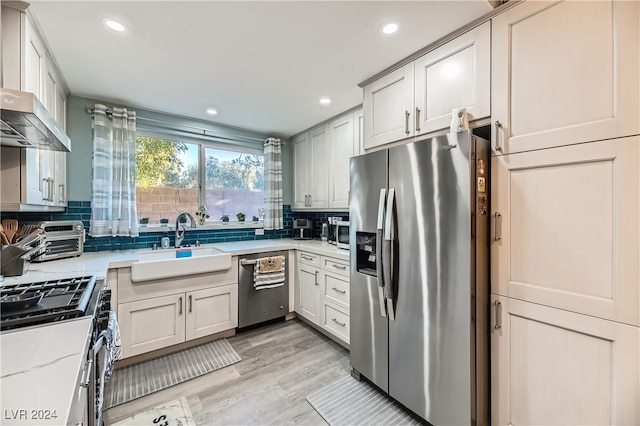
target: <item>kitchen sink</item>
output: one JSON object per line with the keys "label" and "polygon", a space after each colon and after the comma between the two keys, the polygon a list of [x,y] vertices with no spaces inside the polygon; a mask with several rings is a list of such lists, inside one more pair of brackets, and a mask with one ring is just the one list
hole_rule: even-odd
{"label": "kitchen sink", "polygon": [[229,269],[231,266],[231,255],[210,247],[190,248],[192,254],[188,257],[179,257],[189,253],[184,249],[165,249],[142,252],[139,253],[139,260],[131,265],[131,282],[137,282],[162,279],[199,274],[218,271]]}

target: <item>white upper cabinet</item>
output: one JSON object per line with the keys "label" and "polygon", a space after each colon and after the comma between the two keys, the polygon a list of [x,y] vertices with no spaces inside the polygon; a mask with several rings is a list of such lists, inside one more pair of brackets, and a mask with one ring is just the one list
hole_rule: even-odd
{"label": "white upper cabinet", "polygon": [[364,148],[369,149],[407,138],[415,137],[439,130],[446,129],[450,126],[452,108],[466,108],[470,121],[488,117],[491,112],[490,91],[491,67],[490,22],[486,22],[422,56],[416,60],[392,72],[364,87]]}
{"label": "white upper cabinet", "polygon": [[489,117],[491,113],[490,91],[491,75],[490,43],[491,31],[490,22],[486,22],[423,56],[414,62],[415,82],[415,136],[450,127],[452,108],[465,108],[470,122],[482,118]]}
{"label": "white upper cabinet", "polygon": [[329,154],[329,144],[326,124],[294,137],[294,198],[293,209],[318,208],[328,208],[328,182],[329,174],[328,170]]}
{"label": "white upper cabinet", "polygon": [[24,66],[22,76],[21,90],[33,93],[45,106],[49,111],[49,108],[45,100],[46,95],[45,89],[47,74],[47,60],[44,45],[39,38],[30,20],[25,18],[24,23],[25,27],[24,31],[25,37]]}
{"label": "white upper cabinet", "polygon": [[640,136],[629,137],[493,157],[491,168],[492,180],[493,240],[491,246],[491,284],[493,293],[635,326],[640,326]]}
{"label": "white upper cabinet", "polygon": [[497,124],[492,134],[494,150],[499,154],[517,152],[632,135],[640,133],[640,52],[639,15],[640,1],[562,1],[558,2],[528,1],[517,5],[494,18],[492,22],[492,121]]}
{"label": "white upper cabinet", "polygon": [[329,193],[329,167],[330,151],[329,147],[328,126],[324,125],[311,130],[309,134],[311,149],[311,157],[309,163],[309,167],[311,171],[310,179],[311,183],[309,195],[309,203],[311,208],[324,208],[328,207]]}
{"label": "white upper cabinet", "polygon": [[410,122],[413,109],[414,87],[414,64],[410,63],[399,69],[364,87],[364,115],[365,119],[364,148],[368,149],[389,143],[394,141],[413,136],[413,127]]}
{"label": "white upper cabinet", "polygon": [[294,148],[294,193],[293,208],[298,209],[307,207],[309,190],[310,174],[309,162],[310,154],[309,133],[305,132],[293,138]]}
{"label": "white upper cabinet", "polygon": [[294,145],[294,199],[292,208],[296,210],[323,209],[346,211],[349,206],[349,196],[350,178],[349,174],[350,158],[360,152],[363,119],[362,108],[343,115],[327,124],[323,124],[315,127],[309,131],[297,135],[292,138]]}
{"label": "white upper cabinet", "polygon": [[1,87],[33,93],[43,105],[63,131],[66,129],[66,112],[67,92],[62,82],[61,74],[55,65],[52,53],[46,49],[46,44],[26,12],[3,4],[2,11],[2,38],[2,78]]}
{"label": "white upper cabinet", "polygon": [[354,124],[353,113],[352,113],[335,120],[329,124],[329,137],[331,148],[331,153],[330,166],[333,172],[329,174],[329,208],[349,208],[349,189],[350,185],[349,166],[350,159],[353,155],[354,143]]}

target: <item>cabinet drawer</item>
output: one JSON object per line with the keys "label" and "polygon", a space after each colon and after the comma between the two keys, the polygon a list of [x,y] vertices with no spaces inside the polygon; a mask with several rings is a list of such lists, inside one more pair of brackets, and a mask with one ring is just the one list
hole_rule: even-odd
{"label": "cabinet drawer", "polygon": [[328,271],[337,273],[345,276],[349,276],[349,261],[340,259],[326,257],[322,256],[322,268]]}
{"label": "cabinet drawer", "polygon": [[323,327],[348,343],[350,338],[350,319],[349,315],[328,304],[324,304],[323,313]]}
{"label": "cabinet drawer", "polygon": [[350,296],[349,291],[349,281],[343,279],[331,274],[325,274],[323,282],[323,295],[330,300],[338,303],[347,307],[349,306],[349,300]]}
{"label": "cabinet drawer", "polygon": [[321,256],[314,254],[306,252],[298,252],[298,262],[309,265],[320,267],[321,263]]}

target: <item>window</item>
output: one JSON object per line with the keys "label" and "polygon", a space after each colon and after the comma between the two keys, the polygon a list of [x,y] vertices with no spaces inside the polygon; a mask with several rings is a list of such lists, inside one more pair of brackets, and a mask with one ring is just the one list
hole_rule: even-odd
{"label": "window", "polygon": [[[210,217],[208,221],[217,220],[224,214],[228,215],[231,221],[237,220],[236,213],[243,212],[248,220],[257,215],[264,202],[264,155],[216,148],[202,144],[182,142],[143,136],[137,138],[136,182],[138,214],[140,218],[148,218],[149,224],[153,225],[161,223],[161,219],[167,219],[169,223],[174,223],[178,213],[185,211],[194,214],[200,205],[204,204]],[[198,188],[205,188],[202,192]]]}

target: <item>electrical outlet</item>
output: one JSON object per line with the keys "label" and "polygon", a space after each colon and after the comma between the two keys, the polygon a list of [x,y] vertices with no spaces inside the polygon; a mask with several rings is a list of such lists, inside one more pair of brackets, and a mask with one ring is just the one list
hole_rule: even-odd
{"label": "electrical outlet", "polygon": [[255,235],[264,235],[264,229],[262,228],[259,228],[255,229]]}

